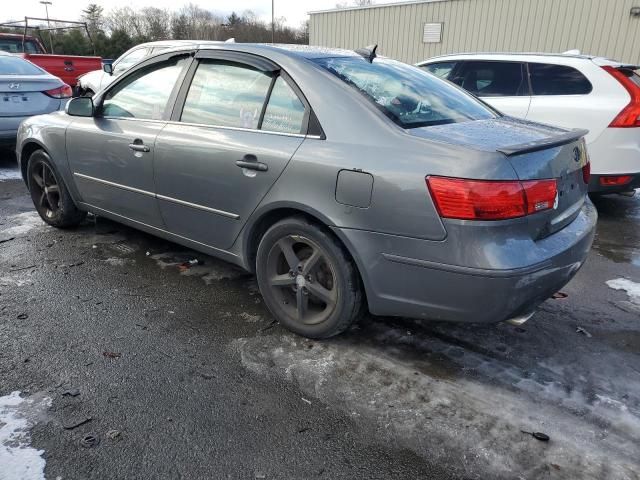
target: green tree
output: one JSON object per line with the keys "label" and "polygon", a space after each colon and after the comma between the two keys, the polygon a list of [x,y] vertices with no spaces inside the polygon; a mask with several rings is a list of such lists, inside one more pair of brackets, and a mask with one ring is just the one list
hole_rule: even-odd
{"label": "green tree", "polygon": [[91,35],[95,35],[99,32],[103,31],[104,27],[105,20],[103,14],[103,7],[93,3],[90,3],[86,9],[82,11],[82,15],[81,17],[84,22],[86,22]]}

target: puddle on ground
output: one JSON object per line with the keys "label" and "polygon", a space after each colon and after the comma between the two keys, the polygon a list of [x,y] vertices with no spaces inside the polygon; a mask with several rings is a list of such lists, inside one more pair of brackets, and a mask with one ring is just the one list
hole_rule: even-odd
{"label": "puddle on ground", "polygon": [[[149,255],[161,269],[172,268],[178,271],[181,275],[199,277],[208,285],[215,282],[227,279],[232,280],[242,278],[248,274],[241,269],[223,261],[191,251],[183,251],[179,252],[166,252]],[[191,261],[197,261],[203,263],[191,265]]]}

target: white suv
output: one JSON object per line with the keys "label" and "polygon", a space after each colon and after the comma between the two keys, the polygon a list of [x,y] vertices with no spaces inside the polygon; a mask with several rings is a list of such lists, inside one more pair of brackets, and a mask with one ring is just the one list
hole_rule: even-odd
{"label": "white suv", "polygon": [[635,71],[638,67],[606,59],[569,52],[565,54],[504,54],[482,53],[449,55],[432,58],[416,65],[431,73],[455,83],[507,115],[568,128],[584,128],[590,130],[586,138],[591,160],[590,192],[601,193],[632,192],[640,186],[640,77]]}

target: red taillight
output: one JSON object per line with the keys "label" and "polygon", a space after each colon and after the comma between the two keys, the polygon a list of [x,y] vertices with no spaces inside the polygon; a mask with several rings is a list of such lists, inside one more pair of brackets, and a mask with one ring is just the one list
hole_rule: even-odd
{"label": "red taillight", "polygon": [[585,184],[589,184],[591,176],[591,171],[590,162],[588,162],[582,167],[582,171],[583,179]]}
{"label": "red taillight", "polygon": [[616,117],[609,126],[613,128],[623,128],[640,127],[640,88],[623,70],[610,66],[601,67],[614,77],[627,91],[631,97],[631,101]]}
{"label": "red taillight", "polygon": [[619,186],[624,185],[630,182],[633,177],[629,175],[621,175],[619,176],[601,176],[599,180],[602,186]]}
{"label": "red taillight", "polygon": [[427,176],[426,182],[440,216],[446,218],[472,220],[500,220],[520,217],[553,208],[557,192],[556,180],[504,181],[473,180],[447,177]]}
{"label": "red taillight", "polygon": [[69,85],[65,84],[63,86],[53,89],[42,92],[51,97],[59,99],[68,98],[72,96],[72,89]]}

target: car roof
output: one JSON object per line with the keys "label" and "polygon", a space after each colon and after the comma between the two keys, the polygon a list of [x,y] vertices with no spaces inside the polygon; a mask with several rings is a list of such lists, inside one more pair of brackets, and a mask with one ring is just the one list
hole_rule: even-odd
{"label": "car roof", "polygon": [[305,58],[310,59],[316,58],[339,57],[350,57],[359,56],[354,51],[336,48],[332,48],[295,44],[245,43],[231,43],[216,41],[183,41],[183,43],[171,45],[177,47],[173,50],[179,50],[189,47],[200,49],[218,49],[241,51],[250,49],[253,52],[262,50],[266,53],[271,52],[279,52],[291,57]]}
{"label": "car roof", "polygon": [[465,58],[480,59],[493,59],[506,60],[510,58],[515,59],[523,60],[523,57],[534,57],[558,60],[578,60],[591,61],[601,66],[605,65],[620,66],[626,64],[615,60],[592,55],[582,54],[576,51],[570,51],[563,53],[535,52],[469,52],[453,54],[447,54],[433,57],[418,63],[420,65],[446,60],[456,60]]}
{"label": "car roof", "polygon": [[31,35],[27,35],[19,34],[14,33],[0,32],[0,37],[3,38],[9,38],[22,39],[23,37],[27,40],[37,40],[37,38]]}

